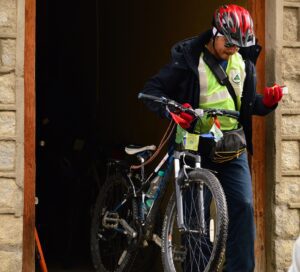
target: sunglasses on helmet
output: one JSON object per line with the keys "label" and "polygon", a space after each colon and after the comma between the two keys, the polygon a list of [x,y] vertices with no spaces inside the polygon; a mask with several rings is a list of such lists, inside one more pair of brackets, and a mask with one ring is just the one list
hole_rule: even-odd
{"label": "sunglasses on helmet", "polygon": [[[239,48],[242,46],[238,45],[241,43],[239,42],[238,41],[238,37],[235,37],[237,38],[231,36],[231,41],[228,41],[226,36],[222,34],[214,27],[213,28],[213,35],[216,36],[221,37],[225,37],[226,39],[226,41],[224,45],[227,48],[231,48],[235,46]],[[245,45],[245,47],[249,47],[250,46],[255,45],[255,40],[254,36],[249,36],[247,41]]]}

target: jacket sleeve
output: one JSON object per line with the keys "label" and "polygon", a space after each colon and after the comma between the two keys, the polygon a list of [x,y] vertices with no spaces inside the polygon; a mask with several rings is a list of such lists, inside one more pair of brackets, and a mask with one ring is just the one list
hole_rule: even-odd
{"label": "jacket sleeve", "polygon": [[276,109],[278,104],[275,105],[271,108],[265,106],[262,101],[263,99],[263,95],[259,94],[256,94],[254,105],[253,114],[261,116],[264,116],[268,114],[274,110]]}
{"label": "jacket sleeve", "polygon": [[256,115],[263,116],[268,114],[274,110],[277,106],[277,103],[274,107],[270,108],[269,108],[264,105],[262,101],[263,100],[263,96],[261,94],[257,94],[256,91],[256,70],[254,65],[251,61],[247,61],[246,64],[246,74],[245,85],[249,92],[253,94],[253,97],[249,99],[250,103],[249,102],[249,107],[252,107],[252,115]]}
{"label": "jacket sleeve", "polygon": [[[141,93],[147,94],[159,97],[164,97],[172,99],[177,101],[177,95],[179,87],[179,83],[183,76],[184,70],[177,67],[177,63],[172,62],[163,67],[159,72],[147,81],[144,87],[141,91]],[[165,107],[157,103],[151,101],[147,99],[143,99],[143,101],[150,110],[156,113],[161,117],[168,117]]]}

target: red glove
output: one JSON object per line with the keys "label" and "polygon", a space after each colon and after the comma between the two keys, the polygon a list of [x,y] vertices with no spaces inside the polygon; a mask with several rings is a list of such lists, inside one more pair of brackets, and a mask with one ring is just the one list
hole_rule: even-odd
{"label": "red glove", "polygon": [[[174,121],[178,124],[183,128],[185,129],[189,128],[191,123],[194,119],[194,117],[188,113],[184,112],[182,112],[178,115],[174,113],[170,112],[171,115]],[[191,108],[191,105],[187,103],[184,103],[182,106],[186,108]]]}
{"label": "red glove", "polygon": [[[189,125],[190,127],[190,123],[194,120],[194,117],[190,114],[185,112],[181,112],[180,115],[180,117],[186,121]],[[182,106],[185,108],[192,108],[190,104],[188,103],[184,103]]]}
{"label": "red glove", "polygon": [[280,101],[283,95],[282,88],[276,84],[272,87],[265,87],[264,92],[264,96],[262,101],[265,106],[269,108],[271,108]]}

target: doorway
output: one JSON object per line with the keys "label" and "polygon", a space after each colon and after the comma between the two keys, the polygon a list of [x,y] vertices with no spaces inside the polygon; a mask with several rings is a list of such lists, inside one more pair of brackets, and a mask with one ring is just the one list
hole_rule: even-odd
{"label": "doorway", "polygon": [[[88,1],[79,0],[71,2],[54,0],[37,1],[36,82],[36,135],[37,141],[36,148],[37,168],[36,191],[39,202],[36,209],[36,222],[44,249],[47,262],[51,271],[93,271],[89,253],[89,224],[93,202],[98,186],[90,179],[89,170],[92,163],[97,162],[101,176],[104,166],[104,161],[111,156],[123,157],[122,149],[127,143],[144,144],[157,144],[162,136],[166,123],[147,110],[144,105],[137,100],[137,95],[147,79],[155,73],[163,65],[169,61],[171,47],[175,42],[197,34],[209,27],[214,9],[227,1],[214,1],[203,6],[200,1],[193,0],[187,5],[182,1],[140,1],[136,0],[126,1]],[[245,6],[247,1],[231,1]]]}

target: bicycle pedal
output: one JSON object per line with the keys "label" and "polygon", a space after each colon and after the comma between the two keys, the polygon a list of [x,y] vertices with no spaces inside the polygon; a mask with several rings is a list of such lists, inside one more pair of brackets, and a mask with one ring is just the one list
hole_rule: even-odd
{"label": "bicycle pedal", "polygon": [[103,217],[102,221],[102,225],[107,228],[117,228],[120,220],[119,217],[120,216],[116,213],[108,212],[107,211]]}
{"label": "bicycle pedal", "polygon": [[116,228],[117,225],[115,224],[107,223],[106,221],[106,227],[109,228]]}
{"label": "bicycle pedal", "polygon": [[185,248],[183,247],[181,247],[178,249],[175,248],[173,251],[173,257],[174,261],[184,262],[186,258],[187,252]]}

